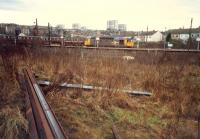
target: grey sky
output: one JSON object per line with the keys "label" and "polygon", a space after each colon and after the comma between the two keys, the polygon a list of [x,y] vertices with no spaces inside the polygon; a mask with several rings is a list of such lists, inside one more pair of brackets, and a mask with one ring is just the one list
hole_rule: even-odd
{"label": "grey sky", "polygon": [[20,9],[20,5],[23,4],[21,1],[17,0],[0,0],[0,9],[9,10],[15,10]]}
{"label": "grey sky", "polygon": [[146,30],[147,24],[150,30],[154,29],[157,30],[164,30],[165,27],[170,28],[189,27],[191,17],[195,18],[194,19],[194,27],[200,26],[200,0],[160,0],[120,0],[0,0],[0,22],[15,22],[21,24],[33,24],[33,20],[37,17],[39,21],[39,24],[45,25],[49,22],[54,25],[59,24],[64,24],[68,28],[70,28],[72,23],[76,23],[77,22],[84,26],[94,29],[105,29],[107,20],[111,19],[115,19],[122,23],[127,24],[129,30]]}

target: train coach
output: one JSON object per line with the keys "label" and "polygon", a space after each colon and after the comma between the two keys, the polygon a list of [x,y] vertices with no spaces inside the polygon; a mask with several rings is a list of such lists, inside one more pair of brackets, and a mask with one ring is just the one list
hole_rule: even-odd
{"label": "train coach", "polygon": [[1,44],[14,43],[12,44],[17,43],[19,45],[31,46],[35,45],[40,46],[84,46],[84,41],[80,41],[76,40],[77,41],[71,40],[66,40],[63,38],[59,37],[55,37],[39,36],[30,36],[20,35],[16,37],[17,36],[13,36],[5,35],[0,34],[0,42]]}
{"label": "train coach", "polygon": [[99,47],[97,46],[102,47],[113,47],[114,46],[113,41],[114,43],[114,38],[110,37],[90,37],[92,38],[87,38],[84,43],[85,46],[92,47],[96,47],[94,46]]}
{"label": "train coach", "polygon": [[84,41],[84,45],[88,47],[122,47],[133,48],[135,46],[135,42],[132,38],[128,37],[115,37],[117,38],[109,37],[91,37],[93,38],[88,38]]}
{"label": "train coach", "polygon": [[121,47],[133,48],[135,45],[135,41],[130,37],[117,37],[116,39],[115,37],[116,46]]}
{"label": "train coach", "polygon": [[57,37],[38,36],[31,36],[19,35],[17,38],[14,36],[0,35],[0,40],[1,44],[9,42],[14,43],[16,43],[20,45],[31,46],[36,46],[34,45],[41,46],[77,46],[96,47],[118,47],[131,48],[135,47],[135,42],[132,38],[128,37],[117,37],[115,38],[107,36],[99,37],[93,37],[85,39],[85,41],[73,40],[65,40],[65,38]]}

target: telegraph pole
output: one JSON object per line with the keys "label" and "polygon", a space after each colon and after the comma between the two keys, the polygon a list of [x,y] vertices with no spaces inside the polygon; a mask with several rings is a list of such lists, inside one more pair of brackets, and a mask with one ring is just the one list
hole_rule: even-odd
{"label": "telegraph pole", "polygon": [[147,27],[147,33],[146,42],[147,44],[148,38],[148,25]]}
{"label": "telegraph pole", "polygon": [[32,47],[34,47],[38,45],[39,45],[39,41],[35,38],[39,35],[38,26],[38,21],[36,17],[34,24],[35,24],[35,27],[33,29],[33,36],[36,36],[34,37],[33,38],[32,43]]}
{"label": "telegraph pole", "polygon": [[164,40],[164,50],[166,47],[166,27],[165,27]]}
{"label": "telegraph pole", "polygon": [[139,30],[138,33],[138,41],[137,39],[138,43],[137,44],[137,48],[139,48],[139,44],[140,46],[139,41]]}
{"label": "telegraph pole", "polygon": [[191,47],[191,40],[192,42],[191,34],[193,21],[193,18],[191,18],[191,22],[190,27],[189,34],[188,47],[188,51]]}
{"label": "telegraph pole", "polygon": [[200,48],[200,25],[199,28],[199,37],[196,39],[198,39],[197,42],[198,40],[198,45],[197,50],[199,50]]}
{"label": "telegraph pole", "polygon": [[38,36],[38,22],[36,17],[36,28],[35,26],[36,30],[36,36]]}
{"label": "telegraph pole", "polygon": [[48,35],[49,47],[51,44],[51,32],[50,23],[48,23]]}
{"label": "telegraph pole", "polygon": [[36,36],[38,36],[39,31],[38,30],[38,24],[37,17],[34,23],[35,25],[33,32],[33,35]]}

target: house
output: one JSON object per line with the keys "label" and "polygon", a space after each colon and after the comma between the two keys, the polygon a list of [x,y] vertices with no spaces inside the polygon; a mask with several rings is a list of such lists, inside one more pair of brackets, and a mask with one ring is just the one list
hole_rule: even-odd
{"label": "house", "polygon": [[1,23],[0,26],[0,34],[6,34],[6,26],[5,28],[6,25]]}
{"label": "house", "polygon": [[163,40],[163,34],[159,31],[156,32],[151,35],[145,37],[147,37],[147,42],[159,42]]}
{"label": "house", "polygon": [[182,28],[178,29],[169,30],[168,33],[171,33],[171,36],[173,40],[180,40],[185,43],[188,41],[190,35],[189,35],[191,32],[191,38],[194,40],[196,40],[196,38],[200,37],[200,28],[188,29],[180,29]]}
{"label": "house", "polygon": [[48,27],[46,26],[38,26],[38,32],[39,33],[35,33],[37,30],[35,27],[35,25],[31,26],[30,27],[30,35],[32,36],[36,34],[38,34],[40,36],[47,36],[49,34]]}
{"label": "house", "polygon": [[159,42],[163,40],[163,34],[159,31],[151,31],[147,32],[142,32],[137,34],[139,35],[135,38],[140,38],[138,39],[142,42]]}
{"label": "house", "polygon": [[25,25],[22,25],[20,26],[21,32],[22,33],[28,36],[30,35],[30,27]]}
{"label": "house", "polygon": [[23,33],[21,33],[17,36],[21,37],[25,37],[26,35]]}
{"label": "house", "polygon": [[21,25],[14,24],[10,23],[12,24],[8,23],[4,23],[0,24],[0,34],[15,35],[16,29],[19,29],[21,33],[22,32],[24,34],[29,35],[30,31],[30,30],[29,26]]}
{"label": "house", "polygon": [[14,35],[15,34],[15,30],[17,26],[16,24],[7,24],[5,29],[6,33],[6,34],[10,35]]}

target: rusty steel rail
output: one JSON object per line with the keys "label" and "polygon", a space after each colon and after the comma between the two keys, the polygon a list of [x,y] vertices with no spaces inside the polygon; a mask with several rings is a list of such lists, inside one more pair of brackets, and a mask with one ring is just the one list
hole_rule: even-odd
{"label": "rusty steel rail", "polygon": [[[111,88],[101,87],[89,85],[79,84],[75,84],[61,83],[63,84],[58,84],[58,87],[65,88],[79,89],[90,90],[101,90],[99,91],[103,90],[106,91],[121,92],[126,93],[131,96],[152,96],[153,94],[151,92],[143,91],[130,90],[124,89],[119,89]],[[42,86],[46,86],[53,85],[53,82],[40,80],[36,82],[38,83],[38,84]]]}
{"label": "rusty steel rail", "polygon": [[113,135],[115,139],[122,139],[121,135],[120,135],[118,130],[116,126],[114,124],[112,128]]}
{"label": "rusty steel rail", "polygon": [[42,91],[36,82],[34,77],[30,69],[24,69],[24,74],[25,82],[28,94],[29,100],[30,100],[31,108],[33,112],[34,122],[35,123],[38,136],[39,139],[67,139],[67,137],[64,132],[56,117],[51,108],[47,102]]}

